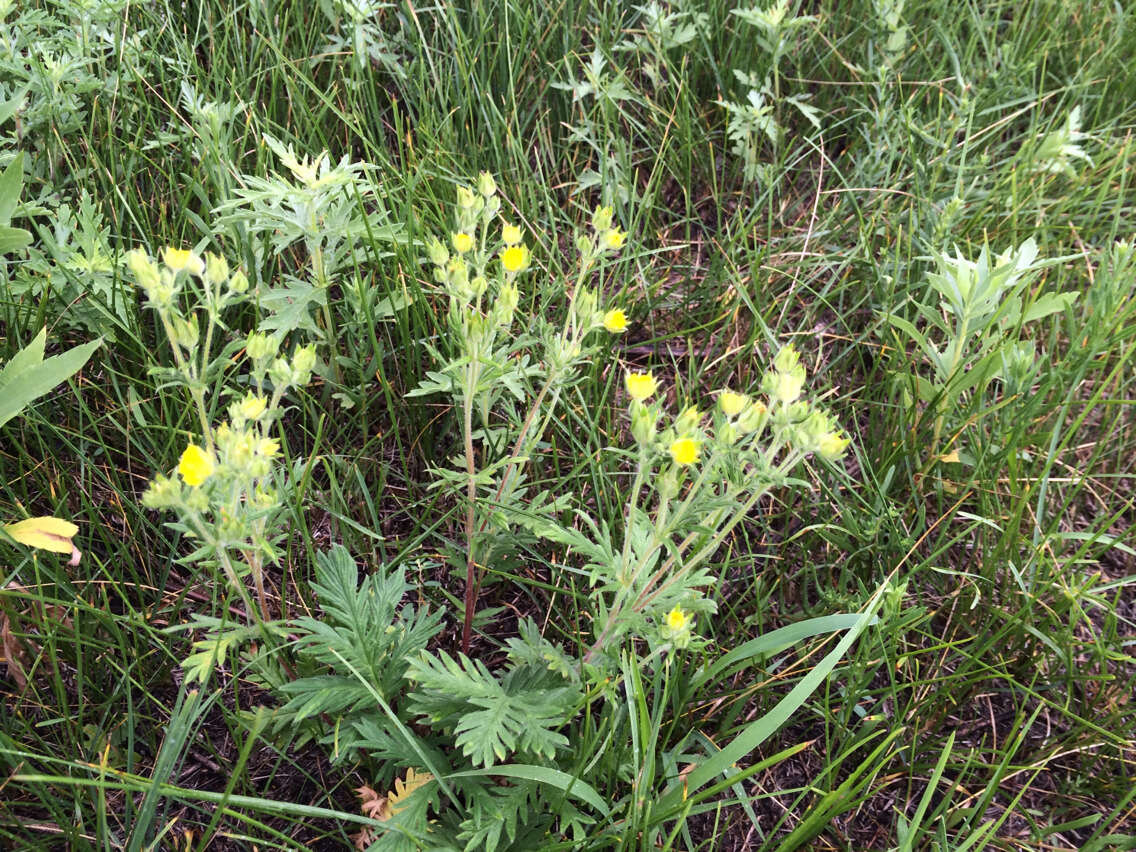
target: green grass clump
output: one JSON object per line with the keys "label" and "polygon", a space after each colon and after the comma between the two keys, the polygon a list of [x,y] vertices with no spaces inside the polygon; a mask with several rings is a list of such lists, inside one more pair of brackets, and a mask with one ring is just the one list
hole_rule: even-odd
{"label": "green grass clump", "polygon": [[[879,849],[1126,849],[1136,844],[1133,480],[1136,299],[1131,166],[1136,150],[1136,15],[1123,4],[901,0],[522,4],[509,0],[470,3],[0,1],[0,369],[84,347],[13,404],[0,375],[0,542],[0,846],[16,849]],[[35,548],[34,518],[74,522],[80,559]]]}

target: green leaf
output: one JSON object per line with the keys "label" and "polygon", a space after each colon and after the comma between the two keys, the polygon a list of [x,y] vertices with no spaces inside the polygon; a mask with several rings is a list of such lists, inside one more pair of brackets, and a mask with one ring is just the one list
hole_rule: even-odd
{"label": "green leaf", "polygon": [[22,105],[24,97],[27,93],[28,87],[25,88],[16,93],[6,101],[0,103],[0,127],[6,122],[19,110]]}
{"label": "green leaf", "polygon": [[683,808],[685,799],[711,781],[724,775],[739,761],[743,759],[780,728],[832,671],[860,634],[875,618],[874,612],[882,599],[882,587],[853,626],[829,654],[794,686],[792,690],[766,714],[746,727],[741,734],[719,751],[710,756],[687,775],[684,783],[671,787],[656,805],[656,814],[675,813]]}
{"label": "green leaf", "polygon": [[302,281],[295,281],[290,286],[271,289],[261,297],[261,306],[270,312],[270,316],[262,320],[259,325],[260,331],[278,331],[283,335],[302,329],[317,335],[321,334],[310,313],[313,305],[318,307],[326,304],[327,290]]}
{"label": "green leaf", "polygon": [[43,360],[46,332],[45,328],[28,347],[16,354],[0,372],[0,426],[20,413],[26,405],[47,393],[73,375],[82,368],[96,348],[101,345],[101,339],[72,349],[62,354]]}
{"label": "green leaf", "polygon": [[19,151],[0,176],[0,225],[8,226],[19,199],[23,184],[23,153]]}
{"label": "green leaf", "polygon": [[1080,294],[1076,292],[1064,292],[1060,293],[1045,293],[1037,299],[1026,309],[1023,319],[1023,324],[1032,322],[1058,312],[1062,312],[1073,305]]}
{"label": "green leaf", "polygon": [[452,774],[446,779],[481,776],[500,776],[518,778],[552,786],[588,804],[605,817],[608,813],[608,808],[596,790],[586,782],[565,772],[541,766],[522,764],[506,764],[479,770],[471,770]]}
{"label": "green leaf", "polygon": [[[810,619],[783,627],[744,643],[721,657],[712,665],[698,672],[692,680],[692,690],[698,690],[703,684],[721,681],[736,666],[747,664],[751,659],[767,657],[780,652],[804,640],[820,634],[855,628],[862,616],[855,614],[837,614]],[[874,616],[868,624],[875,624],[877,620]]]}
{"label": "green leaf", "polygon": [[33,239],[31,233],[26,230],[19,228],[15,228],[4,225],[0,225],[0,256],[18,251],[31,243]]}

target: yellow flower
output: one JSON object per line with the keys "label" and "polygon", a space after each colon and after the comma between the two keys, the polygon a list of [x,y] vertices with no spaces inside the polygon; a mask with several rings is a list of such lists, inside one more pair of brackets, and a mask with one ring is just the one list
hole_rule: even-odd
{"label": "yellow flower", "polygon": [[620,309],[614,309],[606,312],[603,317],[603,324],[606,330],[612,333],[622,333],[627,329],[628,321],[625,312]]}
{"label": "yellow flower", "polygon": [[502,251],[500,256],[502,264],[506,272],[513,273],[521,272],[529,266],[531,256],[529,250],[524,245],[511,246]]}
{"label": "yellow flower", "polygon": [[502,239],[507,246],[515,245],[521,242],[522,238],[522,232],[520,227],[506,223],[502,228]]}
{"label": "yellow flower", "polygon": [[607,232],[603,237],[603,241],[606,248],[613,250],[617,250],[623,247],[626,241],[626,233],[616,228]]}
{"label": "yellow flower", "polygon": [[680,438],[670,445],[669,451],[674,463],[680,466],[687,466],[692,464],[698,459],[699,451],[698,445],[696,441],[690,438]]}
{"label": "yellow flower", "polygon": [[280,444],[279,440],[272,438],[261,438],[256,443],[255,450],[257,454],[263,457],[270,458],[276,456],[280,450]]}
{"label": "yellow flower", "polygon": [[465,253],[469,251],[473,248],[474,242],[473,238],[470,234],[462,232],[452,234],[451,241],[455,250],[460,253]]}
{"label": "yellow flower", "polygon": [[182,477],[186,484],[192,487],[198,487],[213,474],[215,467],[212,457],[204,450],[196,445],[190,444],[181,455],[178,467],[178,472]]}
{"label": "yellow flower", "polygon": [[850,438],[845,437],[838,431],[833,431],[822,436],[819,442],[818,453],[824,458],[830,460],[835,460],[841,457],[848,446],[850,442]]}
{"label": "yellow flower", "polygon": [[679,606],[675,606],[666,616],[666,625],[671,631],[676,632],[684,630],[690,624],[690,618]]}
{"label": "yellow flower", "polygon": [[267,400],[263,397],[257,396],[250,391],[239,405],[238,410],[240,415],[249,420],[257,420],[265,413],[267,406]]}
{"label": "yellow flower", "polygon": [[651,373],[628,373],[625,378],[625,383],[628,394],[634,399],[641,402],[653,395],[657,389],[657,382]]}
{"label": "yellow flower", "polygon": [[737,393],[730,390],[725,390],[720,393],[718,400],[721,410],[729,417],[733,417],[739,414],[748,406],[749,400],[746,395]]}
{"label": "yellow flower", "polygon": [[163,251],[163,261],[170,270],[175,273],[185,270],[199,277],[203,275],[205,268],[205,264],[201,257],[189,250],[175,249],[167,246]]}

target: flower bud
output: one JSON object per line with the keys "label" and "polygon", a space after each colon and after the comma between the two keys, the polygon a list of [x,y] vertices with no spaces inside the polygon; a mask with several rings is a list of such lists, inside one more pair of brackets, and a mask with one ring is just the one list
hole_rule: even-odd
{"label": "flower bud", "polygon": [[240,415],[248,420],[253,421],[259,420],[266,411],[267,407],[267,401],[264,397],[258,396],[250,391],[239,404],[239,411]]}
{"label": "flower bud", "polygon": [[606,231],[610,229],[613,221],[613,210],[611,206],[600,206],[594,211],[592,219],[592,227],[594,231],[598,233]]}
{"label": "flower bud", "polygon": [[316,349],[314,343],[306,346],[300,347],[296,350],[293,356],[292,367],[296,374],[307,376],[301,381],[297,379],[294,383],[297,385],[302,385],[307,383],[308,379],[317,362]]}
{"label": "flower bud", "polygon": [[229,276],[229,268],[226,259],[222,256],[210,253],[206,253],[205,262],[206,266],[205,279],[210,285],[218,285],[224,282]]}
{"label": "flower bud", "polygon": [[197,345],[200,333],[196,314],[192,314],[190,317],[184,318],[177,316],[171,317],[171,328],[173,341],[187,351],[193,350]]}
{"label": "flower bud", "polygon": [[719,406],[723,413],[728,417],[735,417],[747,408],[750,401],[746,395],[737,393],[730,390],[724,390],[719,395],[718,400]]}
{"label": "flower bud", "polygon": [[247,277],[243,271],[237,270],[230,278],[228,284],[229,291],[235,294],[243,294],[249,289],[249,282]]}
{"label": "flower bud", "polygon": [[673,427],[676,434],[680,436],[686,436],[697,428],[702,418],[702,414],[696,406],[688,406],[676,419]]}
{"label": "flower bud", "polygon": [[487,199],[494,195],[497,191],[497,186],[493,177],[488,171],[481,171],[478,177],[478,189],[482,196]]}
{"label": "flower bud", "polygon": [[128,253],[126,257],[127,263],[139,286],[149,295],[152,290],[159,285],[160,281],[159,269],[146,253],[137,249]]}
{"label": "flower bud", "polygon": [[268,370],[268,376],[272,383],[278,388],[282,388],[291,383],[293,373],[291,367],[286,359],[281,357],[276,357],[273,361]]}
{"label": "flower bud", "polygon": [[782,347],[775,358],[773,365],[774,369],[780,372],[792,372],[799,365],[800,359],[799,354],[791,344]]}
{"label": "flower bud", "polygon": [[631,432],[635,440],[640,446],[645,447],[652,443],[657,433],[657,415],[653,407],[649,407],[637,399],[633,399],[630,405]]}
{"label": "flower bud", "polygon": [[736,426],[741,433],[746,434],[757,431],[764,425],[767,413],[767,408],[761,401],[755,401],[744,410],[738,418],[736,422]]}
{"label": "flower bud", "polygon": [[168,477],[164,475],[157,475],[140,499],[144,507],[151,509],[165,509],[174,507],[182,502],[182,490],[180,481],[175,478]]}
{"label": "flower bud", "polygon": [[785,372],[776,372],[767,374],[763,382],[763,386],[772,401],[787,404],[794,402],[799,398],[803,388],[804,380],[803,369],[791,373]]}
{"label": "flower bud", "polygon": [[474,210],[478,203],[478,200],[471,189],[465,186],[457,186],[457,205],[463,210]]}
{"label": "flower bud", "polygon": [[264,361],[274,356],[278,349],[278,342],[275,337],[267,333],[259,332],[251,332],[246,341],[246,352],[249,358],[255,362]]}
{"label": "flower bud", "polygon": [[444,266],[448,263],[450,256],[448,251],[442,243],[435,238],[431,238],[427,243],[426,247],[428,255],[432,263],[438,266]]}
{"label": "flower bud", "polygon": [[818,444],[817,454],[830,461],[835,461],[841,457],[850,443],[850,439],[838,431],[834,431],[822,436]]}

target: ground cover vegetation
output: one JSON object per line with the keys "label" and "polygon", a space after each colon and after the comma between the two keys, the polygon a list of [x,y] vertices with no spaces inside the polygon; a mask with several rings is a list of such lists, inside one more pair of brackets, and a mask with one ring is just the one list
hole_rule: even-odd
{"label": "ground cover vegetation", "polygon": [[727,850],[1136,849],[1136,555],[1133,530],[1136,237],[1136,13],[1121,2],[894,0],[531,4],[515,2],[0,0],[0,847],[15,849]]}

